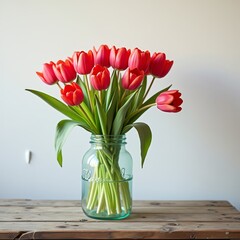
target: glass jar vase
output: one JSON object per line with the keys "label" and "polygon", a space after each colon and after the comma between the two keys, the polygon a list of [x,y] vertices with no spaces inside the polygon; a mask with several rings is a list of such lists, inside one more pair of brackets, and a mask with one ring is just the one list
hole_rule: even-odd
{"label": "glass jar vase", "polygon": [[91,146],[89,150],[84,154],[82,165],[82,209],[87,216],[98,219],[122,219],[127,217],[130,215],[132,207],[132,157],[125,147],[126,143],[126,139],[125,135],[92,135],[90,140]]}

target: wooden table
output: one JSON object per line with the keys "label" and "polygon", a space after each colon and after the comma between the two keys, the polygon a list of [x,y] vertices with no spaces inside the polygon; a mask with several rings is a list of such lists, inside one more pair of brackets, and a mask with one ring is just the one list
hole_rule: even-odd
{"label": "wooden table", "polygon": [[85,216],[81,209],[79,201],[47,201],[25,200],[12,200],[2,199],[0,202],[0,239],[84,239],[240,239],[240,214],[232,205],[225,201],[134,201],[132,214],[128,219],[117,221],[104,221],[91,219]]}

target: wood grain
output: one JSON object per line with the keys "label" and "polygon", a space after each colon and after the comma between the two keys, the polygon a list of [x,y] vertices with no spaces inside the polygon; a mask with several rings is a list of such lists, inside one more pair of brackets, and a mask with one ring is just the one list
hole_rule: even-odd
{"label": "wood grain", "polygon": [[[211,201],[207,200],[197,201],[199,200],[193,201],[184,201],[186,200],[178,201],[160,201],[152,200],[154,201],[144,200],[135,200],[134,202],[134,206],[137,207],[151,207],[149,206],[156,207],[203,207],[201,206],[208,207],[233,207],[226,201]],[[66,206],[74,207],[81,206],[81,202],[77,200],[42,200],[20,199],[0,199],[0,206],[49,206],[53,207],[57,206],[61,206],[68,207]]]}
{"label": "wood grain", "polygon": [[2,199],[0,202],[0,239],[240,239],[240,214],[232,205],[225,201],[134,201],[132,214],[129,218],[119,221],[104,221],[92,219],[85,216],[81,209],[81,205],[79,201],[59,201],[49,200],[45,201],[39,200],[24,200],[18,199],[14,200]]}

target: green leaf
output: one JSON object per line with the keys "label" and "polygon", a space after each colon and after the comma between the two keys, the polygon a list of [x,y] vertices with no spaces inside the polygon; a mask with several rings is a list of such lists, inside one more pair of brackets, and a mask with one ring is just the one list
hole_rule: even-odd
{"label": "green leaf", "polygon": [[76,82],[78,85],[81,85],[81,81],[82,83],[83,81],[79,75],[77,75]]}
{"label": "green leaf", "polygon": [[62,148],[69,134],[73,127],[77,126],[81,126],[82,125],[78,122],[70,120],[62,120],[57,124],[55,138],[55,148],[57,155],[57,160],[60,166],[62,167],[62,160],[63,162],[62,153]]}
{"label": "green leaf", "polygon": [[[122,84],[121,80],[122,82],[122,76],[120,72],[119,71],[117,80],[118,84],[116,88],[118,89],[118,95],[120,99],[121,99],[123,95],[126,90],[123,88]],[[137,90],[138,92],[138,89]]]}
{"label": "green leaf", "polygon": [[126,114],[128,110],[131,105],[131,102],[133,98],[138,91],[136,91],[130,95],[128,99],[123,106],[119,109],[113,122],[113,127],[112,129],[113,135],[117,135],[120,134],[123,126],[126,115]]}
{"label": "green leaf", "polygon": [[111,76],[110,86],[108,88],[106,94],[105,103],[106,101],[106,109],[108,109],[112,98],[115,91],[118,87],[117,71],[115,70],[114,70]]}
{"label": "green leaf", "polygon": [[[96,133],[96,128],[83,111],[83,110],[78,107],[80,106],[69,106],[70,109],[74,111],[79,115],[81,120],[78,120],[78,121],[84,129],[92,133]],[[81,106],[85,105],[86,106],[84,102],[83,103],[82,101]]]}
{"label": "green leaf", "polygon": [[81,118],[84,119],[85,123],[87,123],[87,124],[91,130],[91,132],[95,133],[95,135],[98,131],[96,125],[94,121],[94,117],[92,113],[89,108],[85,102],[82,102],[79,108],[79,106],[71,106],[71,109],[74,109],[80,116],[81,114]]}
{"label": "green leaf", "polygon": [[80,116],[72,110],[66,105],[62,103],[62,102],[55,98],[49,95],[42,92],[30,89],[26,89],[26,91],[28,91],[36,95],[42,99],[51,106],[57,110],[73,120],[79,121],[80,120]]}
{"label": "green leaf", "polygon": [[137,130],[139,137],[140,141],[141,157],[141,166],[143,167],[148,150],[151,144],[152,139],[152,135],[150,127],[145,123],[141,122],[137,122],[139,123],[134,123],[130,125],[128,125],[124,128],[126,133],[128,131],[133,127]]}
{"label": "green leaf", "polygon": [[147,106],[152,104],[155,103],[156,99],[160,93],[167,91],[172,85],[171,85],[166,88],[159,91],[151,97],[139,107],[140,109],[140,111],[137,111],[136,114],[132,113],[132,116],[126,119],[125,124],[126,125],[131,124],[137,120],[142,114],[148,110],[151,106],[147,107]]}
{"label": "green leaf", "polygon": [[96,105],[99,121],[100,121],[100,125],[102,130],[102,134],[105,135],[107,135],[106,126],[107,128],[106,124],[107,126],[106,122],[107,123],[106,113],[101,105],[101,103],[100,103],[98,98],[95,94],[96,104]]}
{"label": "green leaf", "polygon": [[82,79],[78,76],[77,77],[76,83],[81,87],[81,88],[83,92],[84,96],[84,100],[83,100],[90,109],[90,104],[88,96],[87,98],[88,95],[86,86]]}
{"label": "green leaf", "polygon": [[145,94],[147,83],[147,75],[146,77],[145,75],[144,80],[142,84],[139,88],[138,94],[135,95],[132,107],[132,110],[134,110],[138,108],[142,103],[144,94]]}
{"label": "green leaf", "polygon": [[117,91],[115,91],[112,97],[110,104],[109,103],[109,108],[107,110],[107,131],[109,135],[110,133],[112,128],[112,124],[113,122],[114,116],[116,113],[117,97]]}
{"label": "green leaf", "polygon": [[134,98],[127,114],[127,116],[131,115],[131,113],[135,112],[136,109],[139,109],[142,104],[143,100],[143,97],[145,93],[147,84],[147,75],[146,77],[145,75],[144,80],[141,86],[139,87],[138,92],[135,96]]}
{"label": "green leaf", "polygon": [[142,104],[143,98],[144,95],[146,90],[147,84],[147,76],[145,76],[143,82],[141,86],[141,88],[136,97],[136,101],[138,107],[139,106]]}

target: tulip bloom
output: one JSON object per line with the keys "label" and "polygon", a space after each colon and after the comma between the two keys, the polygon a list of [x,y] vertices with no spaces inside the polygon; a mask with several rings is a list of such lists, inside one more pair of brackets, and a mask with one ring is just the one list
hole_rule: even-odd
{"label": "tulip bloom", "polygon": [[108,88],[110,84],[110,73],[108,69],[107,68],[100,65],[95,65],[97,66],[94,66],[90,74],[90,80],[92,87],[96,90],[104,90]]}
{"label": "tulip bloom", "polygon": [[183,109],[179,106],[183,103],[183,100],[180,98],[181,94],[178,90],[172,90],[161,93],[156,99],[157,107],[157,108],[165,112],[175,112],[175,113],[180,111]]}
{"label": "tulip bloom", "polygon": [[85,75],[90,73],[94,65],[94,60],[93,53],[90,49],[87,53],[83,51],[79,52],[75,52],[73,55],[73,62],[74,68],[77,73]]}
{"label": "tulip bloom", "polygon": [[161,78],[167,75],[167,74],[170,70],[173,64],[173,61],[167,60],[166,59],[166,55],[163,53],[154,53],[152,57],[151,58],[149,70],[149,73],[156,77]]}
{"label": "tulip bloom", "polygon": [[58,79],[55,74],[53,68],[55,65],[55,63],[51,61],[52,62],[43,64],[43,71],[41,72],[36,72],[36,74],[40,77],[43,82],[49,85],[51,85],[55,84],[58,80]]}
{"label": "tulip bloom", "polygon": [[82,90],[79,85],[74,82],[70,83],[72,84],[65,85],[64,89],[61,89],[61,97],[64,101],[66,103],[71,106],[73,106],[81,104],[84,98],[84,96]]}
{"label": "tulip bloom", "polygon": [[122,87],[125,89],[130,90],[134,90],[138,88],[141,84],[144,78],[144,71],[136,68],[132,70],[131,70],[128,68],[125,72],[122,78]]}
{"label": "tulip bloom", "polygon": [[53,70],[55,74],[59,81],[66,83],[70,82],[76,78],[76,72],[73,66],[71,59],[67,59],[66,61],[59,60],[53,67]]}
{"label": "tulip bloom", "polygon": [[139,68],[137,69],[142,70],[146,73],[148,73],[148,70],[150,62],[150,52],[148,51],[142,51],[137,48],[135,48],[131,53],[129,58],[128,65],[131,70],[135,68]]}
{"label": "tulip bloom", "polygon": [[125,70],[128,66],[128,62],[130,54],[130,50],[127,50],[124,46],[124,48],[115,49],[117,48],[114,46],[113,46],[110,51],[110,65],[114,68],[120,70]]}
{"label": "tulip bloom", "polygon": [[108,68],[109,67],[110,67],[109,57],[110,55],[110,50],[108,46],[106,45],[101,45],[97,51],[94,46],[93,51],[95,65],[97,65],[97,64]]}

